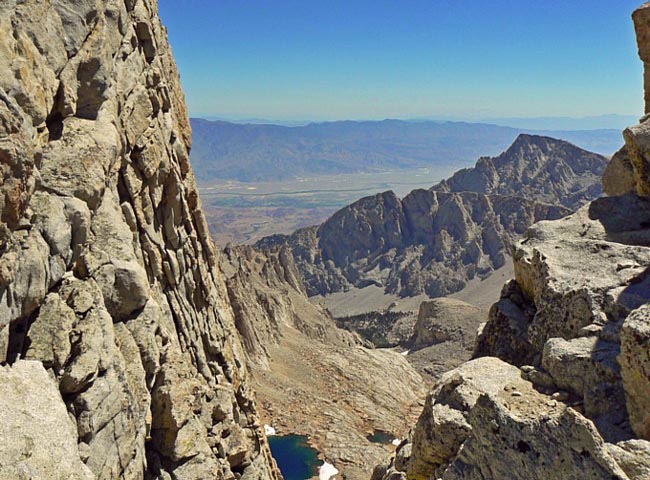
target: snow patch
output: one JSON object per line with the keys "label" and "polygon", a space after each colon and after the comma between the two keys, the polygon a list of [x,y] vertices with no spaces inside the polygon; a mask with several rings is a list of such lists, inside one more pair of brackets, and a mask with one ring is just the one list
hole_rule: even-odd
{"label": "snow patch", "polygon": [[325,460],[323,464],[319,469],[319,480],[331,480],[334,476],[338,474],[339,472],[334,466],[326,461]]}
{"label": "snow patch", "polygon": [[392,440],[392,445],[397,446],[399,446],[401,442],[401,440],[397,438],[396,438]]}
{"label": "snow patch", "polygon": [[401,355],[406,356],[411,352],[409,350],[405,350],[407,351],[401,352]]}
{"label": "snow patch", "polygon": [[271,426],[265,424],[264,427],[265,434],[267,437],[270,436],[275,436],[276,434],[276,429]]}

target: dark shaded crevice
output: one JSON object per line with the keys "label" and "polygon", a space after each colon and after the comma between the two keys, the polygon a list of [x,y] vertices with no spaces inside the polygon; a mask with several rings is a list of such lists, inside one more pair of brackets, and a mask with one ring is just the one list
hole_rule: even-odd
{"label": "dark shaded crevice", "polygon": [[531,451],[531,448],[529,443],[522,440],[520,440],[517,444],[517,450],[521,453],[527,453]]}
{"label": "dark shaded crevice", "polygon": [[9,328],[9,336],[6,360],[5,364],[12,365],[18,360],[25,357],[26,352],[31,344],[31,341],[28,336],[30,327],[39,315],[40,311],[40,306],[30,315],[24,318],[16,320],[5,327],[5,328]]}

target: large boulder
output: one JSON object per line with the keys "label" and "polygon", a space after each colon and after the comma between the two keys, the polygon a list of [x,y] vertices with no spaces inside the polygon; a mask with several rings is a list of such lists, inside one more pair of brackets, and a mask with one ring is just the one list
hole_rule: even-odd
{"label": "large boulder", "polygon": [[621,332],[621,349],[619,359],[627,400],[627,406],[632,427],[637,435],[642,439],[650,440],[650,397],[648,393],[650,389],[650,305],[646,304],[631,313],[624,322]]}
{"label": "large boulder", "polygon": [[[386,480],[404,475],[410,479],[422,479],[439,478],[445,480],[496,478],[544,479],[549,478],[573,478],[626,479],[631,478],[608,450],[607,445],[592,422],[574,409],[534,389],[533,384],[523,379],[520,369],[495,358],[486,357],[471,361],[445,374],[430,394],[411,441],[400,446],[392,465],[377,472],[377,477]],[[647,467],[647,462],[641,461],[629,468],[643,469]],[[616,446],[619,458],[625,457],[624,446]],[[645,454],[650,451],[644,443],[636,447]]]}

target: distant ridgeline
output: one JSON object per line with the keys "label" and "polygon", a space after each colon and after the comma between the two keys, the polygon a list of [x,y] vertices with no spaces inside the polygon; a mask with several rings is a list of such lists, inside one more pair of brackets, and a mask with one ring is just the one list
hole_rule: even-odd
{"label": "distant ridgeline", "polygon": [[364,198],[342,209],[321,225],[299,230],[289,236],[277,235],[262,239],[257,245],[263,249],[286,245],[292,250],[310,295],[325,294],[373,284],[383,287],[387,293],[411,296],[425,293],[432,297],[445,295],[462,289],[471,278],[486,276],[506,263],[509,246],[534,223],[541,220],[561,218],[602,193],[600,178],[608,162],[607,158],[581,149],[567,142],[547,137],[521,134],[505,153],[493,158],[481,157],[474,168],[461,170],[451,177],[428,190],[414,190],[401,200],[391,191]]}
{"label": "distant ridgeline", "polygon": [[520,133],[539,133],[566,140],[589,150],[609,155],[617,150],[622,142],[619,130],[532,131],[488,124],[456,122],[386,120],[382,121],[347,121],[320,123],[291,127],[276,125],[238,124],[192,118],[193,144],[191,159],[199,183],[218,179],[232,179],[243,181],[285,180],[299,176],[347,173],[444,166],[464,167],[480,155],[495,155],[508,147]]}

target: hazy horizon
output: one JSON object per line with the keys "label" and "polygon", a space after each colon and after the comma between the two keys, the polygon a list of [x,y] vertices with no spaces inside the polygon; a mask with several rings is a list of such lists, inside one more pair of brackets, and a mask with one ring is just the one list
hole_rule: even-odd
{"label": "hazy horizon", "polygon": [[579,117],[563,116],[515,117],[473,118],[437,116],[433,115],[416,118],[399,117],[395,118],[342,118],[336,119],[310,118],[291,118],[287,119],[277,118],[266,118],[262,116],[229,115],[219,114],[200,114],[190,113],[191,118],[240,124],[276,125],[288,127],[298,127],[312,124],[346,122],[370,122],[399,121],[415,123],[420,122],[445,122],[468,123],[494,125],[529,130],[545,130],[550,132],[565,130],[621,130],[637,122],[639,115],[607,114]]}
{"label": "hazy horizon", "polygon": [[189,0],[181,5],[171,0],[160,0],[160,10],[177,61],[191,116],[271,119],[277,121],[331,121],[343,119],[380,120],[386,118],[414,119],[431,116],[472,121],[504,117],[581,117],[607,114],[642,115],[642,66],[638,59],[631,14],[639,1],[514,2],[510,0],[451,2],[447,0],[412,0],[407,3],[369,0],[318,2],[312,0],[267,2],[252,0],[243,9],[238,1]]}

